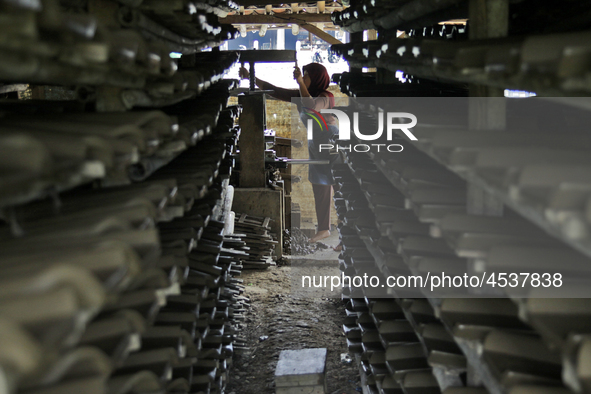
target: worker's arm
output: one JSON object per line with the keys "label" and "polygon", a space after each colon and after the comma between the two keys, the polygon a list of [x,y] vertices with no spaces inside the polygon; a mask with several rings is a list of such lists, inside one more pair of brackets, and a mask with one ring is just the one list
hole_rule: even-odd
{"label": "worker's arm", "polygon": [[[287,89],[278,87],[259,78],[255,77],[255,84],[263,90],[270,90],[274,92],[269,95],[280,100],[288,102],[291,102],[291,99],[295,97],[300,97],[300,92],[296,89]],[[245,78],[249,78],[249,71],[243,67],[239,70],[239,76],[244,79]]]}
{"label": "worker's arm", "polygon": [[259,78],[255,78],[255,83],[263,90],[271,90],[274,92],[269,95],[280,100],[288,102],[291,102],[292,98],[296,98],[300,97],[300,92],[296,89],[287,89],[278,87],[269,83],[265,81],[260,80]]}
{"label": "worker's arm", "polygon": [[294,69],[294,78],[299,85],[299,89],[300,97],[302,98],[301,102],[304,107],[313,108],[315,107],[315,103],[308,90],[305,84],[300,68],[296,66]]}

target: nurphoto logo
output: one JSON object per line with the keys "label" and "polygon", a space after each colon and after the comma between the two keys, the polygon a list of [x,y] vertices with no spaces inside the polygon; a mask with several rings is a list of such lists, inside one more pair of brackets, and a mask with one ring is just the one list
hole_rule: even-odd
{"label": "nurphoto logo", "polygon": [[[319,112],[305,107],[305,111],[310,117],[307,122],[307,132],[308,140],[313,140],[313,120],[317,123],[321,130],[328,130],[328,126],[326,121],[322,114],[332,114],[338,119],[339,125],[338,141],[347,141],[351,139],[351,129],[357,139],[363,141],[376,141],[382,137],[386,128],[386,140],[389,142],[393,140],[394,130],[399,130],[403,132],[406,137],[413,141],[418,140],[410,130],[417,125],[418,121],[416,116],[410,113],[402,112],[379,112],[377,116],[378,124],[378,130],[373,134],[365,134],[360,131],[359,118],[359,112],[353,112],[353,127],[351,127],[351,122],[349,117],[345,112],[335,109],[321,109]],[[337,150],[361,152],[367,152],[374,149],[379,153],[383,147],[389,152],[402,152],[403,146],[399,144],[371,143],[373,144],[357,144],[344,146],[339,144],[319,144],[319,153],[323,150]],[[410,120],[410,122],[401,122],[405,120]]]}

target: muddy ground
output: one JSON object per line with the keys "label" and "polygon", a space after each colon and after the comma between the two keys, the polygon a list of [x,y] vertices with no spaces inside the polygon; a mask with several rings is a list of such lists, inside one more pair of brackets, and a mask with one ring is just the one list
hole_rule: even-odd
{"label": "muddy ground", "polygon": [[[246,289],[244,295],[250,298],[251,307],[246,317],[246,325],[241,335],[246,338],[249,350],[242,354],[236,354],[226,392],[232,394],[252,394],[275,393],[274,374],[280,351],[289,349],[328,348],[327,371],[328,394],[356,394],[361,391],[359,383],[359,372],[354,362],[348,364],[341,362],[341,353],[347,353],[346,341],[342,331],[342,326],[345,315],[342,300],[334,298],[313,298],[294,294],[291,290],[291,266],[272,267],[265,271],[244,271],[242,275]],[[321,268],[310,268],[314,270]]]}

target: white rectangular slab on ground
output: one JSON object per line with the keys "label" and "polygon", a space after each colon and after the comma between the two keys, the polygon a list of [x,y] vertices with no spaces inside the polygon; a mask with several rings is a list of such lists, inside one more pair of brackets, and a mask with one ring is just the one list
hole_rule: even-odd
{"label": "white rectangular slab on ground", "polygon": [[304,386],[282,387],[276,387],[276,394],[325,394],[326,390],[324,385],[316,385],[314,386]]}
{"label": "white rectangular slab on ground", "polygon": [[327,348],[315,348],[313,349],[291,350],[285,350],[281,352],[279,358],[275,373],[276,394],[323,394],[325,391],[325,380]]}

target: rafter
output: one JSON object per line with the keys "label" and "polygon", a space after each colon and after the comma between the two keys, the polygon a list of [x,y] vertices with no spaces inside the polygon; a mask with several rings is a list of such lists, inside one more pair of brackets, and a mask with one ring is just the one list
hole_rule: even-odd
{"label": "rafter", "polygon": [[331,22],[330,14],[310,14],[304,13],[304,14],[258,15],[229,15],[224,18],[219,18],[219,22],[223,24],[269,24],[287,23],[289,24],[294,23],[298,24],[307,23],[316,23]]}
{"label": "rafter", "polygon": [[300,27],[304,29],[330,44],[342,44],[342,42],[331,35],[327,33],[321,29],[313,25],[309,24],[299,24]]}
{"label": "rafter", "polygon": [[[247,7],[248,6],[257,6],[263,8],[267,5],[270,4],[274,6],[284,5],[285,4],[289,5],[294,4],[298,5],[301,8],[305,8],[308,6],[315,5],[315,2],[311,2],[289,3],[285,2],[273,1],[269,2],[269,0],[238,0],[235,2],[239,5]],[[325,4],[328,6],[336,6],[341,4],[335,2],[330,1]]]}

